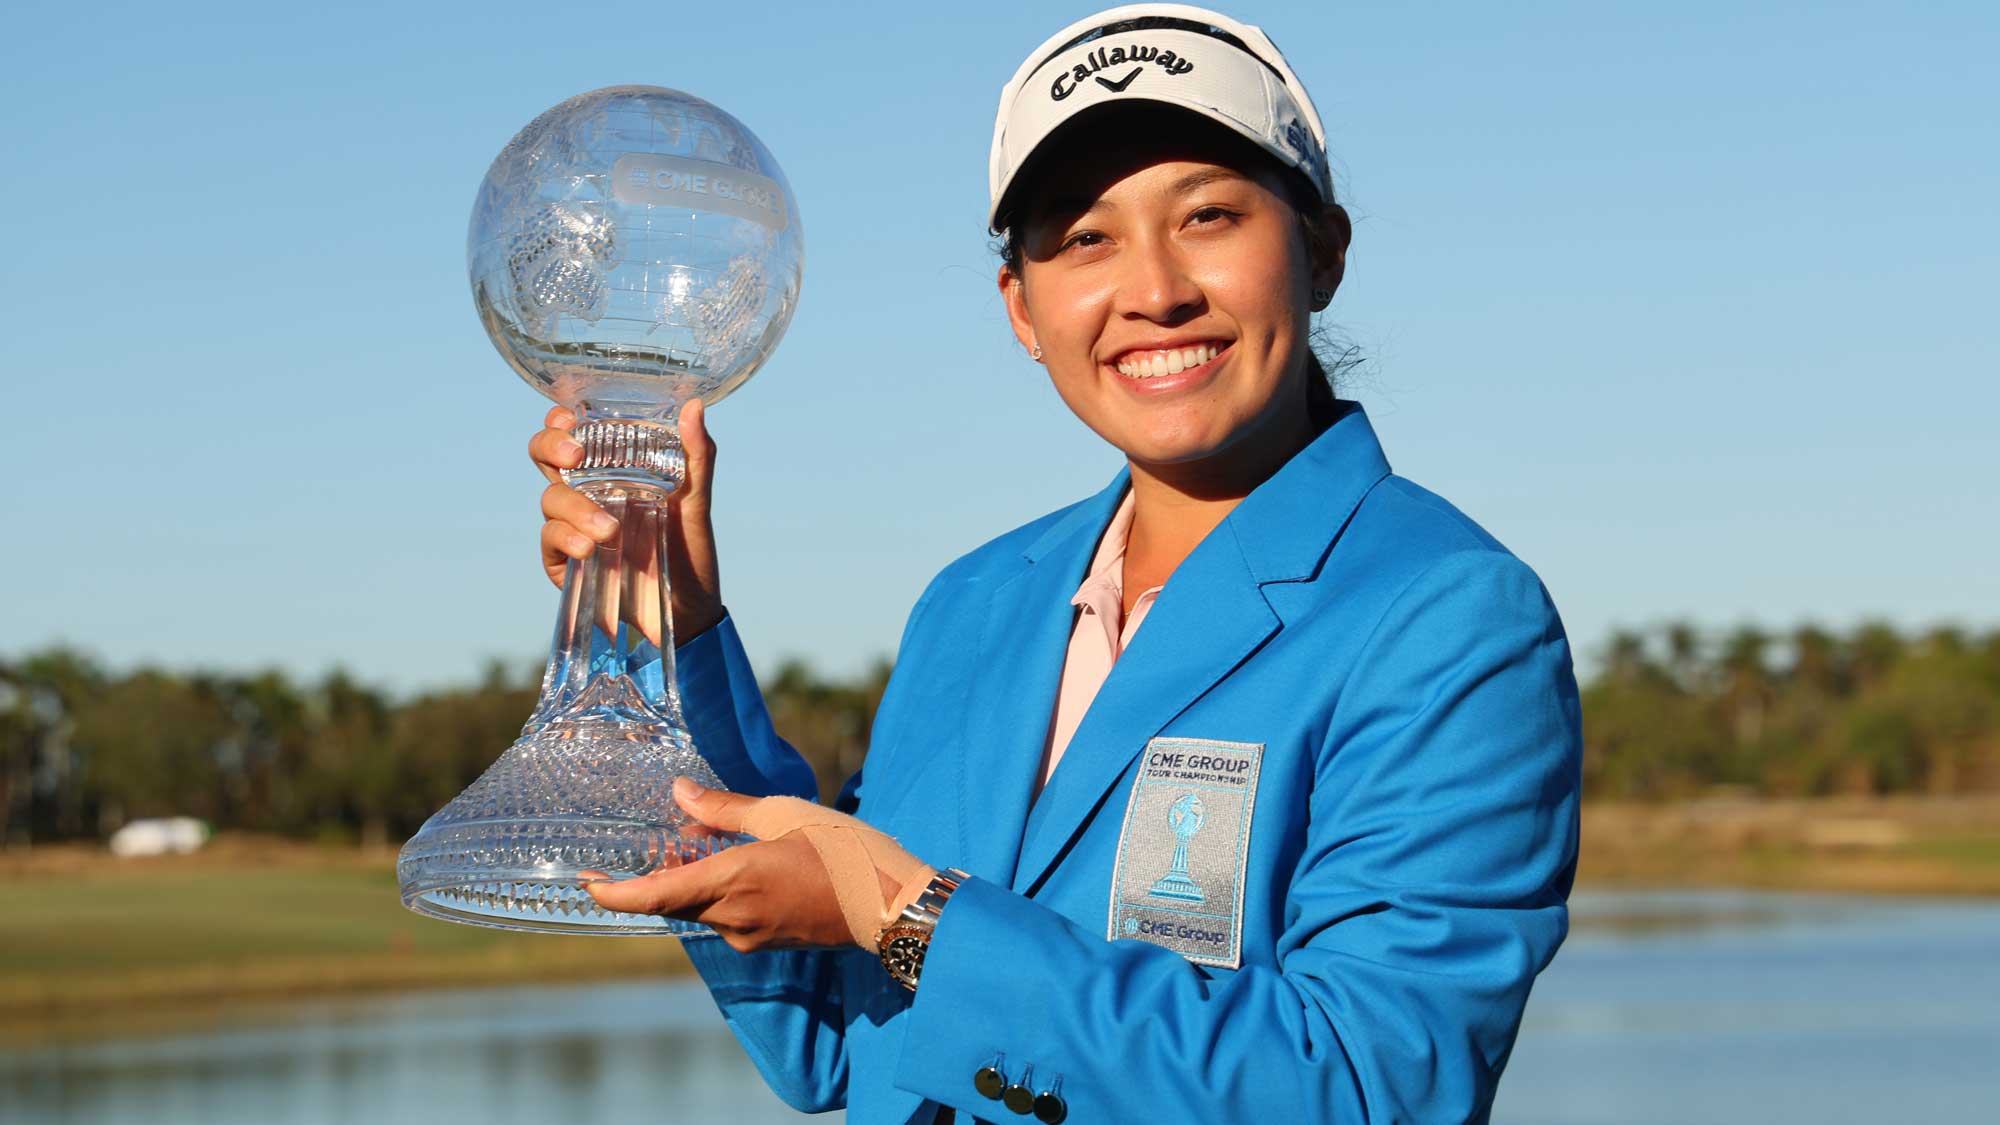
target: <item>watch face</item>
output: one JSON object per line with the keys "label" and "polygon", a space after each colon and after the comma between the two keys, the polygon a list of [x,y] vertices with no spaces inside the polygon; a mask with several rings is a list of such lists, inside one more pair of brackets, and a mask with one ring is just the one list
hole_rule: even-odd
{"label": "watch face", "polygon": [[880,946],[882,963],[892,978],[913,990],[920,975],[928,943],[927,936],[917,929],[892,929]]}

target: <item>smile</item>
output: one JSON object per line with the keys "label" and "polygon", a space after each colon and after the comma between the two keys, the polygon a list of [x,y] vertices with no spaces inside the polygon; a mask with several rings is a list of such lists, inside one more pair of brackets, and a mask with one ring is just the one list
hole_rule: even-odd
{"label": "smile", "polygon": [[1209,341],[1177,348],[1163,349],[1137,349],[1117,355],[1113,365],[1121,375],[1135,379],[1150,379],[1179,374],[1187,370],[1203,366],[1216,358],[1228,349],[1229,341]]}

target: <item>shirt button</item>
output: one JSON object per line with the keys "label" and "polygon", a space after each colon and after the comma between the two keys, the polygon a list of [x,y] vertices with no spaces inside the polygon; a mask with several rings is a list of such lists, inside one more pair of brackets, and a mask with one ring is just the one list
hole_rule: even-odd
{"label": "shirt button", "polygon": [[985,1098],[996,1100],[1000,1099],[1006,1084],[1004,1074],[995,1066],[989,1065],[978,1069],[973,1078],[973,1083],[977,1092]]}

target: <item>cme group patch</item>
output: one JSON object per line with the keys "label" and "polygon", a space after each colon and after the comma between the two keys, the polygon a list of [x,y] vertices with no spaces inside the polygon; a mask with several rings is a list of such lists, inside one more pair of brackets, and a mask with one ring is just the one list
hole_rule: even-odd
{"label": "cme group patch", "polygon": [[1148,742],[1127,804],[1114,867],[1107,939],[1140,939],[1175,951],[1194,963],[1239,968],[1244,874],[1263,744],[1164,736]]}

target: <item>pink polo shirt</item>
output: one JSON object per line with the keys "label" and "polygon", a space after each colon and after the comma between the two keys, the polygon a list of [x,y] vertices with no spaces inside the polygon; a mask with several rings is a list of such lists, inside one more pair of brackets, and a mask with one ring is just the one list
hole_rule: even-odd
{"label": "pink polo shirt", "polygon": [[1130,643],[1162,587],[1155,586],[1140,593],[1128,618],[1122,612],[1124,572],[1123,566],[1134,509],[1133,493],[1128,489],[1104,533],[1087,574],[1071,601],[1079,609],[1070,640],[1036,791],[1047,782],[1116,659]]}

